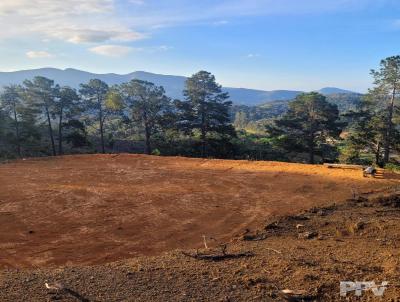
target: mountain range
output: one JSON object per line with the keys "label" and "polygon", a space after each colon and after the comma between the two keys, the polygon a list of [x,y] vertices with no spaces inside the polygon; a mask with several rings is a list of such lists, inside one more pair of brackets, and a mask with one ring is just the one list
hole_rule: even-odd
{"label": "mountain range", "polygon": [[[182,91],[187,78],[183,76],[165,75],[157,74],[141,71],[137,71],[127,74],[117,74],[113,73],[101,74],[97,74],[70,68],[66,69],[46,68],[26,70],[8,72],[0,72],[0,87],[11,84],[20,84],[26,79],[31,79],[36,76],[42,76],[54,80],[57,84],[70,86],[74,88],[79,88],[79,84],[86,83],[91,79],[97,78],[111,85],[124,83],[134,79],[138,79],[152,82],[157,85],[164,87],[168,96],[175,99],[183,99]],[[303,91],[285,90],[275,90],[269,91],[241,88],[223,87],[223,92],[228,92],[232,101],[236,104],[252,106],[273,101],[286,100],[294,99],[299,94]],[[336,94],[355,93],[350,91],[333,87],[326,87],[317,91],[325,95]]]}

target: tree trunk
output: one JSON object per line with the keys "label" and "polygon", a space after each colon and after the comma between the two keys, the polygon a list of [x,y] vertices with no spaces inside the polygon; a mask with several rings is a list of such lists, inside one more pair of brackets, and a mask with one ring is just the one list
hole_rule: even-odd
{"label": "tree trunk", "polygon": [[315,129],[316,131],[315,122],[315,112],[314,103],[310,103],[308,108],[309,120],[309,140],[308,144],[309,150],[309,162],[310,164],[314,164],[315,143],[315,133],[316,135]]}
{"label": "tree trunk", "polygon": [[150,155],[152,151],[151,148],[151,136],[149,123],[148,121],[146,112],[144,112],[143,115],[143,121],[145,133],[145,154],[146,154]]}
{"label": "tree trunk", "polygon": [[314,147],[312,144],[310,147],[309,159],[309,163],[311,164],[314,164]]}
{"label": "tree trunk", "polygon": [[202,104],[201,109],[201,120],[202,118],[201,125],[201,142],[202,146],[201,153],[201,157],[205,158],[206,156],[206,129],[205,116],[204,107]]}
{"label": "tree trunk", "polygon": [[53,130],[52,129],[50,116],[48,107],[46,105],[45,108],[48,124],[48,129],[51,142],[53,156],[56,156],[56,150],[54,138],[53,134]]}
{"label": "tree trunk", "polygon": [[392,136],[393,122],[392,120],[393,118],[394,104],[396,92],[396,86],[395,84],[392,92],[391,101],[388,110],[389,112],[387,124],[387,131],[384,148],[384,155],[383,164],[385,164],[389,162],[391,144]]}
{"label": "tree trunk", "polygon": [[314,155],[315,151],[314,144],[314,133],[311,133],[310,139],[309,142],[309,162],[310,164],[314,164]]}
{"label": "tree trunk", "polygon": [[378,141],[377,148],[375,155],[375,161],[376,165],[381,166],[381,160],[380,156],[381,148],[381,143],[379,142]]}
{"label": "tree trunk", "polygon": [[145,130],[145,153],[149,155],[150,155],[152,151],[151,148],[150,135],[150,131],[146,125]]}
{"label": "tree trunk", "polygon": [[16,107],[14,103],[13,108],[14,117],[15,129],[17,141],[17,152],[19,157],[21,158],[22,156],[20,141],[19,124],[18,118],[17,116]]}
{"label": "tree trunk", "polygon": [[59,124],[59,155],[62,155],[63,153],[63,146],[62,142],[63,138],[62,133],[62,127],[63,129],[62,125],[63,113],[63,108],[60,109]]}
{"label": "tree trunk", "polygon": [[104,134],[104,125],[103,114],[103,110],[101,104],[100,99],[98,99],[99,107],[99,116],[100,128],[101,144],[102,152],[104,155],[105,151]]}

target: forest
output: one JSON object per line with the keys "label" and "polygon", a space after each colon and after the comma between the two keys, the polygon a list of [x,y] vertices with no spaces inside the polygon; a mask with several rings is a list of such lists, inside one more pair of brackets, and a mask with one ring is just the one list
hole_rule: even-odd
{"label": "forest", "polygon": [[0,96],[0,159],[6,159],[88,153],[142,153],[155,155],[260,160],[270,160],[313,163],[336,162],[393,166],[397,164],[400,145],[399,118],[400,56],[393,56],[382,60],[377,70],[370,70],[374,84],[366,94],[339,94],[326,96],[316,92],[304,93],[289,101],[277,101],[251,107],[234,105],[210,72],[200,71],[187,79],[182,100],[168,98],[164,89],[150,82],[134,79],[129,82],[112,86],[96,78],[81,84],[78,90],[57,84],[51,79],[39,77],[24,81],[23,85],[11,85],[3,87]]}

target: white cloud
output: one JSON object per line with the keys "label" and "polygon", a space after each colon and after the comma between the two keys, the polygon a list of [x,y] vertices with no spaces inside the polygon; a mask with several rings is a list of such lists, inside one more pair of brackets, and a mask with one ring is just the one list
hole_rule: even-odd
{"label": "white cloud", "polygon": [[157,49],[163,51],[167,51],[173,49],[173,48],[172,46],[162,45],[158,47],[157,48]]}
{"label": "white cloud", "polygon": [[96,54],[105,56],[114,57],[119,57],[127,55],[127,54],[136,49],[131,47],[116,45],[102,45],[94,47],[93,47],[88,50]]}
{"label": "white cloud", "polygon": [[34,59],[41,58],[49,58],[53,57],[53,55],[46,51],[29,51],[25,53],[28,58]]}
{"label": "white cloud", "polygon": [[42,39],[59,39],[73,43],[99,43],[109,41],[132,41],[144,38],[143,34],[137,32],[121,21],[115,8],[116,0],[5,0],[1,0],[0,5],[0,26],[8,30],[0,32],[0,39],[2,38],[38,35]]}
{"label": "white cloud", "polygon": [[260,57],[260,54],[252,53],[250,53],[245,56],[248,58],[255,58]]}
{"label": "white cloud", "polygon": [[138,40],[143,39],[145,35],[138,33],[130,31],[116,30],[110,30],[88,29],[57,29],[54,31],[48,31],[51,36],[59,38],[75,44],[86,43],[100,43],[106,41],[120,41],[125,42]]}
{"label": "white cloud", "polygon": [[[236,17],[255,15],[280,15],[315,14],[322,15],[328,12],[341,12],[362,10],[369,5],[368,11],[374,11],[376,5],[388,2],[396,3],[384,9],[389,10],[396,5],[400,7],[400,0],[217,0],[205,0],[201,1],[185,0],[170,0],[166,1],[158,0],[0,0],[0,25],[3,30],[0,31],[0,43],[9,47],[3,59],[2,68],[7,68],[9,64],[18,64],[17,60],[8,60],[8,54],[13,52],[18,56],[18,51],[13,50],[21,45],[26,45],[22,52],[23,57],[28,50],[47,50],[48,45],[51,52],[57,48],[57,65],[61,62],[63,52],[68,54],[64,64],[71,64],[71,58],[75,57],[81,61],[74,64],[92,65],[90,61],[84,62],[85,56],[89,54],[95,57],[95,53],[114,56],[123,55],[139,49],[129,49],[127,41],[132,41],[147,37],[142,32],[151,34],[157,28],[162,28],[168,26],[184,26],[189,25],[202,26],[223,25],[227,19],[235,26],[248,25],[247,21]],[[159,51],[158,55],[162,56],[162,50],[168,50],[168,46],[157,48],[171,39],[164,37],[170,33],[163,30],[157,30],[158,40],[146,47],[143,52]],[[238,58],[253,64],[261,60],[252,54],[245,51]],[[64,45],[57,40],[72,43],[96,43],[81,46],[87,53],[82,54],[76,45]],[[47,54],[30,51],[25,56],[34,57],[46,57]],[[399,21],[387,20],[392,25],[400,27]],[[150,55],[143,54],[143,64]],[[195,31],[200,29],[187,26],[190,30]],[[259,48],[246,51],[260,51],[265,56]],[[11,37],[10,41],[1,41]],[[297,20],[295,15],[292,20]],[[97,57],[94,61],[99,62]]]}
{"label": "white cloud", "polygon": [[0,27],[8,29],[0,32],[0,40],[6,38],[33,38],[39,41],[46,39],[58,39],[72,43],[109,43],[134,41],[148,37],[138,30],[150,31],[168,26],[177,26],[190,23],[203,24],[224,25],[231,18],[248,15],[323,13],[329,11],[344,11],[361,9],[391,0],[270,0],[224,0],[214,1],[172,0],[166,1],[144,0],[0,0]]}
{"label": "white cloud", "polygon": [[55,16],[78,15],[82,15],[90,13],[104,13],[113,8],[113,0],[63,0],[65,1],[57,0],[2,0],[0,4],[0,15],[12,15],[35,16],[44,15],[45,12],[51,13]]}
{"label": "white cloud", "polygon": [[130,3],[136,5],[144,5],[145,3],[145,1],[143,0],[128,0],[129,2]]}
{"label": "white cloud", "polygon": [[226,25],[230,23],[226,20],[218,20],[220,21],[215,21],[211,24],[218,26]]}

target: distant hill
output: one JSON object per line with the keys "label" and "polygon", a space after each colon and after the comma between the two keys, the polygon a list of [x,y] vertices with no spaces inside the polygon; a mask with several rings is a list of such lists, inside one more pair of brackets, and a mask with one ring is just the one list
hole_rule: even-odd
{"label": "distant hill", "polygon": [[320,89],[318,92],[322,94],[328,95],[335,94],[354,94],[354,92],[352,91],[342,89],[334,87],[327,87]]}
{"label": "distant hill", "polygon": [[182,91],[186,78],[181,76],[161,75],[140,71],[138,71],[123,75],[111,73],[105,74],[97,74],[70,68],[64,70],[53,68],[42,68],[40,69],[26,70],[11,72],[0,72],[0,86],[11,84],[20,84],[26,79],[31,79],[37,76],[43,76],[53,80],[58,84],[70,86],[77,89],[81,83],[86,83],[91,79],[99,79],[111,85],[124,83],[134,79],[146,80],[162,86],[165,88],[169,96],[173,98],[180,98],[182,95]]}
{"label": "distant hill", "polygon": [[[246,129],[247,130],[253,133],[265,133],[265,125],[270,123],[273,119],[277,118],[287,112],[291,100],[280,100],[267,102],[254,106],[241,105],[235,104],[230,111],[231,120],[234,121],[237,113],[242,112],[246,113],[246,119],[248,123]],[[337,105],[340,115],[350,111],[358,109],[363,99],[363,95],[356,93],[334,93],[326,96],[326,100],[330,103]]]}
{"label": "distant hill", "polygon": [[[111,73],[105,74],[97,74],[70,68],[64,70],[53,68],[40,68],[42,69],[25,70],[10,72],[0,72],[0,87],[11,84],[20,84],[26,79],[31,79],[36,76],[43,76],[54,80],[57,84],[70,86],[75,88],[79,88],[79,84],[88,82],[90,79],[97,78],[111,85],[127,82],[133,79],[137,79],[149,81],[164,87],[168,96],[175,98],[182,99],[182,93],[186,77],[180,76],[156,74],[142,71],[137,71],[123,75]],[[279,101],[290,100],[296,97],[302,91],[282,90],[269,91],[241,88],[223,87],[224,91],[229,93],[231,99],[235,104],[239,104],[251,106],[274,101]],[[324,94],[351,93],[350,91],[331,87],[327,87],[318,91]]]}

